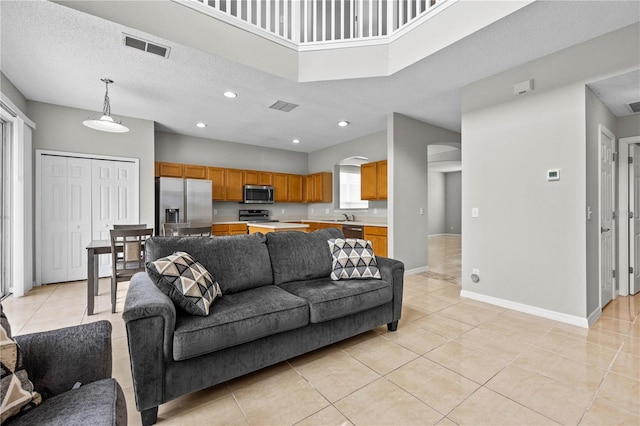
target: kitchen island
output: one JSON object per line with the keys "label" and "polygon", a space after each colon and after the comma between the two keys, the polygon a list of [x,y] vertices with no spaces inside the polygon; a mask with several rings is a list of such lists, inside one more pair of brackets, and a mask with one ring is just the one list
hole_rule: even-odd
{"label": "kitchen island", "polygon": [[248,223],[249,234],[260,232],[264,234],[271,232],[298,231],[307,232],[309,225],[307,224],[294,223],[278,222],[262,222],[258,223]]}

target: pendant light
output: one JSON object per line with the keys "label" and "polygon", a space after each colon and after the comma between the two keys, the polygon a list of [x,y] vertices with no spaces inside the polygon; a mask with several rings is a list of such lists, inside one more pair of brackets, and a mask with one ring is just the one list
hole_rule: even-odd
{"label": "pendant light", "polygon": [[96,130],[115,133],[124,133],[129,131],[129,128],[121,124],[121,122],[116,120],[111,116],[110,105],[110,101],[108,95],[108,85],[114,81],[105,77],[100,80],[105,83],[105,90],[106,88],[103,107],[103,115],[98,119],[96,118],[83,121],[83,125]]}

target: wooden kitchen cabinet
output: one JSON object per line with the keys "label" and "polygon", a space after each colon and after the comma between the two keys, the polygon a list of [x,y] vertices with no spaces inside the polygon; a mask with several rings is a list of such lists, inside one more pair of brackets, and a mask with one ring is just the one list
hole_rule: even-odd
{"label": "wooden kitchen cabinet", "polygon": [[243,170],[235,169],[225,169],[226,197],[226,201],[243,201],[243,181],[244,175]]}
{"label": "wooden kitchen cabinet", "polygon": [[259,172],[257,171],[245,170],[243,173],[243,181],[245,185],[258,185],[259,183]]}
{"label": "wooden kitchen cabinet", "polygon": [[212,224],[212,236],[225,236],[236,235],[247,234],[248,232],[247,224],[242,223],[240,224]]}
{"label": "wooden kitchen cabinet", "polygon": [[332,202],[332,173],[328,172],[320,172],[305,177],[306,185],[306,202],[328,203]]}
{"label": "wooden kitchen cabinet", "polygon": [[207,178],[212,181],[212,199],[216,201],[226,201],[226,190],[225,173],[225,169],[221,168],[211,167],[207,167]]}
{"label": "wooden kitchen cabinet", "polygon": [[387,240],[388,231],[387,227],[369,226],[364,226],[364,239],[372,241],[372,245],[375,255],[385,257],[387,257],[388,253],[388,238]]}
{"label": "wooden kitchen cabinet", "polygon": [[288,202],[303,202],[304,198],[303,190],[303,186],[304,176],[300,175],[288,175]]}
{"label": "wooden kitchen cabinet", "polygon": [[271,172],[259,172],[258,175],[258,184],[261,185],[273,185],[273,173]]}
{"label": "wooden kitchen cabinet", "polygon": [[207,167],[203,166],[183,164],[183,177],[193,179],[207,179]]}
{"label": "wooden kitchen cabinet", "polygon": [[387,160],[376,162],[361,164],[361,200],[387,200]]}
{"label": "wooden kitchen cabinet", "polygon": [[176,163],[160,162],[159,165],[159,177],[170,177],[183,178],[183,165]]}
{"label": "wooden kitchen cabinet", "polygon": [[288,175],[281,173],[273,173],[274,198],[274,202],[286,202],[289,200],[288,191]]}

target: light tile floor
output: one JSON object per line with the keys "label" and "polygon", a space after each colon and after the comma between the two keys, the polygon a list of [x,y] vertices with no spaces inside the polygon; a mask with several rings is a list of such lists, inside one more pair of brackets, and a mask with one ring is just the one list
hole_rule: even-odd
{"label": "light tile floor", "polygon": [[[322,425],[425,424],[598,424],[640,425],[640,296],[618,298],[607,306],[599,320],[588,330],[466,299],[459,297],[461,254],[460,237],[441,236],[430,238],[430,270],[426,273],[406,277],[402,318],[397,332],[389,333],[384,326],[331,346],[226,383],[179,398],[160,407],[158,424],[190,425],[203,424]],[[96,300],[96,315],[86,317],[85,281],[39,287],[22,298],[7,298],[3,303],[15,334],[22,334],[104,319],[113,323],[113,373],[126,392],[130,425],[140,425],[140,417],[135,408],[124,327],[121,314],[128,283],[119,285],[117,314],[110,314],[109,281],[103,278],[100,283],[101,291]]]}

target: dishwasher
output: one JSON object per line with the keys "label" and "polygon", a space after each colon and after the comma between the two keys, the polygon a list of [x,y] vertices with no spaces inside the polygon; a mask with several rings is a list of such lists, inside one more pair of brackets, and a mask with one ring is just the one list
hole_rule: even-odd
{"label": "dishwasher", "polygon": [[349,238],[364,239],[364,228],[362,225],[348,224],[342,224],[342,230],[345,238]]}

